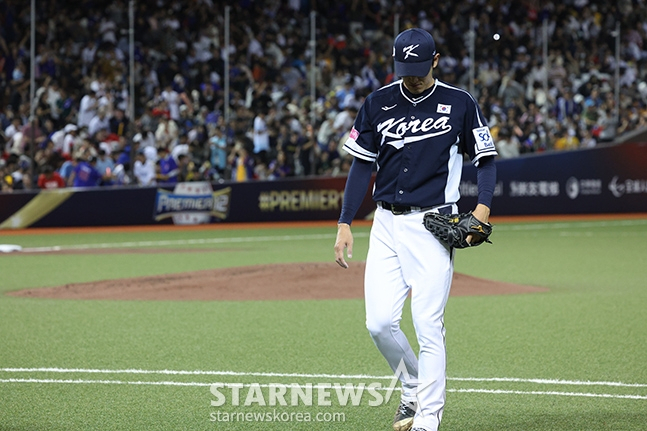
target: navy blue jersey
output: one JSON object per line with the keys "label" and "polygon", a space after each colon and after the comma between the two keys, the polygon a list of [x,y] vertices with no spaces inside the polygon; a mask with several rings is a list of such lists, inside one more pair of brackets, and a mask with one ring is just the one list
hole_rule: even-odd
{"label": "navy blue jersey", "polygon": [[497,154],[487,123],[476,101],[467,91],[436,80],[432,87],[417,97],[406,90],[401,79],[370,94],[358,112],[353,128],[343,148],[354,157],[376,163],[378,169],[372,199],[393,204],[426,207],[455,203],[459,200],[459,189],[464,153],[477,167],[481,158]]}

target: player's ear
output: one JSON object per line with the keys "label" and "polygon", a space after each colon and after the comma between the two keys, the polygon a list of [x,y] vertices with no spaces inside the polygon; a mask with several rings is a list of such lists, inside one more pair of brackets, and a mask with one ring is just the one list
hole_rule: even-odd
{"label": "player's ear", "polygon": [[434,57],[432,65],[432,69],[437,67],[439,61],[440,55],[438,52]]}

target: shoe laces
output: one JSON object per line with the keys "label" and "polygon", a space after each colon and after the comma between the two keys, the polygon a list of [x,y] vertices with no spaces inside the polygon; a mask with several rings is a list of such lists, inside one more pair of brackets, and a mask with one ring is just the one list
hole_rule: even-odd
{"label": "shoe laces", "polygon": [[414,403],[402,401],[399,406],[399,410],[400,414],[405,415],[412,413],[415,413],[415,407]]}

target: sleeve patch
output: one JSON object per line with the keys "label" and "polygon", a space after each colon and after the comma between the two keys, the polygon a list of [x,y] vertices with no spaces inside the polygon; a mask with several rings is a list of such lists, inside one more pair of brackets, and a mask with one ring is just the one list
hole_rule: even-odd
{"label": "sleeve patch", "polygon": [[353,127],[350,132],[349,135],[350,139],[356,141],[359,136],[359,132]]}
{"label": "sleeve patch", "polygon": [[363,148],[354,140],[349,137],[343,145],[343,149],[353,156],[371,162],[375,161],[377,154],[371,152]]}
{"label": "sleeve patch", "polygon": [[488,127],[484,126],[472,130],[475,140],[477,153],[482,151],[491,150],[495,148],[493,140],[490,132]]}

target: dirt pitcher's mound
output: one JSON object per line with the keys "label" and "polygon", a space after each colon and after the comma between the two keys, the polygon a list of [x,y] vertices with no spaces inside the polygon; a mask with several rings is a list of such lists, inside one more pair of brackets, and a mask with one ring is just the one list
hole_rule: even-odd
{"label": "dirt pitcher's mound", "polygon": [[[363,281],[364,263],[355,262],[346,270],[339,268],[336,263],[308,263],[263,265],[199,271],[185,273],[71,284],[57,287],[30,289],[7,293],[12,296],[68,299],[139,300],[299,300],[322,299],[354,299],[363,297]],[[547,289],[492,281],[455,273],[451,294],[456,296],[509,294],[547,291]]]}

